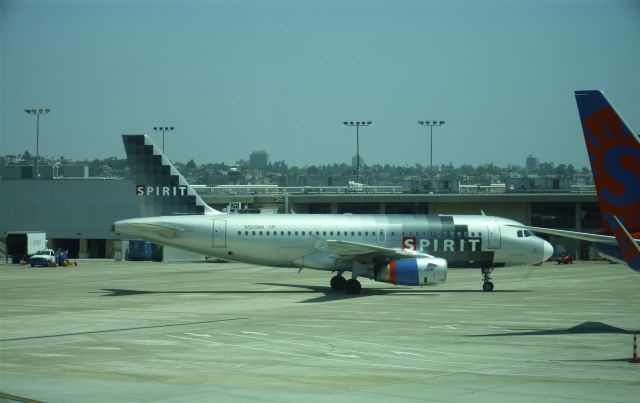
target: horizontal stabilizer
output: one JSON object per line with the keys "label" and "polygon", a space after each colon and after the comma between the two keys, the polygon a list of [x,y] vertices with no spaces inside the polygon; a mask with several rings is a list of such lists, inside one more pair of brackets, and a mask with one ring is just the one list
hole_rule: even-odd
{"label": "horizontal stabilizer", "polygon": [[640,272],[640,248],[636,242],[616,216],[606,215],[606,218],[609,222],[616,239],[621,252],[624,259],[629,266],[631,268],[635,271]]}

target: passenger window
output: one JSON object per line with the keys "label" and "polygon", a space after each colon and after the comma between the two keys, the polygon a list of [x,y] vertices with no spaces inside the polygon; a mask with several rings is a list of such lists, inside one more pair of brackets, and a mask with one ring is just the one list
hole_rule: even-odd
{"label": "passenger window", "polygon": [[291,231],[288,231],[287,235],[291,236]]}
{"label": "passenger window", "polygon": [[238,231],[238,232],[239,237],[242,233],[241,231]]}
{"label": "passenger window", "polygon": [[297,236],[298,236],[298,231],[295,231],[294,235]]}

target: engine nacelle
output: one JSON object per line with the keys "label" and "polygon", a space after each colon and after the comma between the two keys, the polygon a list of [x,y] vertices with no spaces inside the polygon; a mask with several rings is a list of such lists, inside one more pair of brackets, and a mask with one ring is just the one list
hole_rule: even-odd
{"label": "engine nacelle", "polygon": [[433,258],[411,258],[392,261],[385,266],[381,267],[375,271],[375,280],[392,284],[413,286],[418,285],[435,285],[446,281],[448,265],[445,259],[431,257]]}

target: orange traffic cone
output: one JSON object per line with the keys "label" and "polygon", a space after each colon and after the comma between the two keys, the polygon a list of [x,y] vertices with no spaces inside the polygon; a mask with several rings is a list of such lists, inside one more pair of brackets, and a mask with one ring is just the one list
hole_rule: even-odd
{"label": "orange traffic cone", "polygon": [[633,341],[633,353],[632,357],[629,362],[632,363],[640,363],[640,360],[638,359],[637,350],[636,334],[634,334]]}

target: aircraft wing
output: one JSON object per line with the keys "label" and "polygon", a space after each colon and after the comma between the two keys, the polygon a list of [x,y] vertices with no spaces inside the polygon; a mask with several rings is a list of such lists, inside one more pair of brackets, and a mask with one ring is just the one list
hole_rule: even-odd
{"label": "aircraft wing", "polygon": [[616,245],[616,238],[613,236],[595,234],[573,231],[563,230],[529,226],[524,225],[508,224],[508,226],[527,230],[540,233],[568,238],[588,241],[592,242]]}
{"label": "aircraft wing", "polygon": [[338,256],[343,259],[367,260],[377,257],[404,258],[434,257],[427,254],[396,248],[390,248],[353,242],[338,240],[327,240],[327,251]]}
{"label": "aircraft wing", "polygon": [[130,226],[141,230],[159,235],[166,238],[175,238],[178,233],[185,230],[183,228],[175,225],[169,224],[157,223],[159,224],[145,223],[131,223]]}

